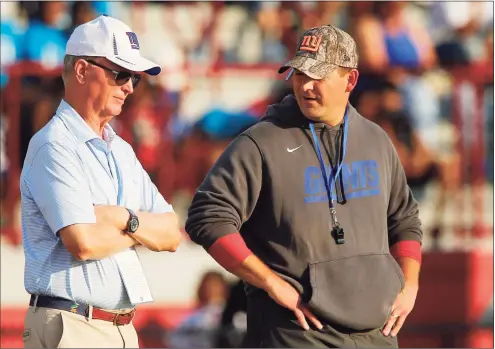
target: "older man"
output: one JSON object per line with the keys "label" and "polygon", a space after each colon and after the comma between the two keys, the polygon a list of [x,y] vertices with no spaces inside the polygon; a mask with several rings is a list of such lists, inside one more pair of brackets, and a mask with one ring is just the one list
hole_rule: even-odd
{"label": "older man", "polygon": [[101,16],[76,28],[67,43],[63,75],[65,87],[65,96],[51,121],[31,139],[21,175],[22,215],[23,241],[26,259],[25,272],[25,289],[32,295],[26,317],[23,336],[25,348],[112,347],[138,347],[138,338],[132,323],[136,304],[152,301],[152,297],[134,246],[142,245],[153,251],[175,251],[181,240],[177,218],[172,208],[165,200],[142,167],[130,145],[117,136],[108,123],[114,116],[119,115],[127,96],[133,93],[140,79],[139,71],[155,76],[160,73],[161,67],[140,56],[137,36],[127,25],[111,17]]}

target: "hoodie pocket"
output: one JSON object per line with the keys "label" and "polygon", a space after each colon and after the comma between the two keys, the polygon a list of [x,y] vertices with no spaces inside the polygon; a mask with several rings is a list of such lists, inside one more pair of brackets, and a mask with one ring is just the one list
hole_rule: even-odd
{"label": "hoodie pocket", "polygon": [[311,263],[309,272],[312,291],[312,295],[309,303],[310,307],[321,320],[340,325],[356,330],[365,330],[381,328],[384,324],[395,300],[405,283],[402,271],[393,257],[388,254],[377,254],[361,255],[323,262]]}

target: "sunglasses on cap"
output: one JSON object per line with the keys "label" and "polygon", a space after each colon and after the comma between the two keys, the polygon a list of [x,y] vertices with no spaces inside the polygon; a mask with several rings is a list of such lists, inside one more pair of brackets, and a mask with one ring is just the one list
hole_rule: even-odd
{"label": "sunglasses on cap", "polygon": [[93,65],[101,68],[114,74],[114,79],[116,83],[120,85],[124,85],[126,83],[131,79],[133,88],[136,88],[140,80],[141,76],[138,74],[133,74],[127,71],[117,71],[104,66],[94,61],[90,60],[85,60],[89,63]]}

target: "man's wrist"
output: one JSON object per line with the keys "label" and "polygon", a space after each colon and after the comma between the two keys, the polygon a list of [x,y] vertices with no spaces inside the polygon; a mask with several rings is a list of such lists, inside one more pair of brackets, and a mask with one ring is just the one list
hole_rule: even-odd
{"label": "man's wrist", "polygon": [[109,218],[113,220],[114,226],[120,230],[124,232],[126,232],[128,228],[129,218],[130,220],[130,214],[126,207],[118,206],[110,206],[112,209],[111,213],[113,214]]}
{"label": "man's wrist", "polygon": [[116,216],[117,228],[125,232],[128,226],[129,217],[129,213],[125,207],[117,206],[116,206],[118,209],[118,216]]}
{"label": "man's wrist", "polygon": [[398,262],[403,272],[405,280],[405,286],[409,289],[419,289],[420,264],[416,259],[409,257],[403,257],[398,259]]}
{"label": "man's wrist", "polygon": [[268,293],[272,292],[275,289],[282,279],[275,273],[270,270],[265,277],[263,281],[263,289]]}
{"label": "man's wrist", "polygon": [[94,205],[95,214],[98,221],[96,222],[109,224],[123,232],[126,229],[129,218],[129,213],[125,207],[118,206],[114,205]]}
{"label": "man's wrist", "polygon": [[419,290],[419,282],[416,280],[406,280],[405,283],[405,288]]}

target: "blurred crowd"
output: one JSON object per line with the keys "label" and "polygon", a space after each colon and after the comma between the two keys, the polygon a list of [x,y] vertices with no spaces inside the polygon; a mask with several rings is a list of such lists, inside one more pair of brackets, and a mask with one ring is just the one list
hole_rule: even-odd
{"label": "blurred crowd", "polygon": [[[8,174],[15,162],[22,164],[30,138],[49,121],[63,96],[63,84],[60,78],[42,73],[61,66],[63,60],[66,40],[76,26],[104,13],[116,17],[131,25],[138,35],[143,53],[165,68],[158,78],[145,78],[126,103],[123,114],[113,120],[112,125],[120,136],[132,144],[139,159],[161,191],[183,219],[194,191],[227,144],[238,134],[259,120],[268,105],[275,103],[291,92],[291,84],[275,73],[279,65],[292,57],[301,31],[330,22],[351,33],[357,42],[360,56],[360,80],[350,100],[361,114],[377,123],[387,132],[396,148],[415,196],[421,202],[432,199],[434,210],[429,228],[434,235],[442,230],[442,216],[447,201],[463,200],[460,188],[467,184],[493,182],[493,2],[323,2],[315,1],[293,2],[220,2],[38,2],[1,2],[1,53],[0,174],[2,210],[17,206],[19,201],[7,202],[9,190],[17,190]],[[174,331],[163,334],[163,344],[175,347],[235,347],[240,345],[245,322],[242,283],[230,287],[219,273],[206,273],[198,288],[198,307]],[[11,215],[0,214],[2,227],[18,226],[18,210]],[[22,62],[34,62],[19,79],[10,69]],[[1,242],[20,244],[18,229]],[[482,173],[475,173],[474,154],[480,157]],[[17,121],[19,134],[14,137],[7,131]],[[430,198],[426,189],[433,183],[437,189]],[[18,155],[7,139],[18,141]],[[481,152],[464,154],[473,147]]]}
{"label": "blurred crowd", "polygon": [[[130,25],[138,35],[143,53],[162,65],[165,71],[158,77],[145,79],[126,103],[123,114],[113,120],[112,124],[118,134],[133,145],[138,157],[163,194],[184,218],[192,195],[208,170],[231,139],[259,120],[267,106],[280,100],[292,90],[290,84],[276,74],[277,67],[294,53],[298,37],[303,30],[326,23],[332,23],[351,33],[357,42],[360,56],[360,80],[350,99],[358,111],[384,128],[398,151],[411,187],[419,201],[426,200],[426,188],[431,183],[437,183],[436,209],[441,210],[450,195],[455,201],[457,189],[470,180],[464,173],[470,166],[459,151],[459,137],[469,146],[482,141],[483,180],[493,180],[493,2],[487,2],[283,2],[279,1],[267,2],[108,2],[104,1],[32,2],[1,2],[1,87],[3,100],[7,90],[19,100],[20,108],[12,107],[12,103],[2,103],[0,123],[2,199],[6,199],[7,175],[13,155],[21,165],[31,136],[51,118],[63,94],[62,79],[40,73],[60,66],[63,61],[66,40],[76,26],[103,14],[117,17]],[[20,122],[18,140],[20,154],[12,154],[12,144],[5,145],[11,120]],[[19,85],[12,84],[17,78],[10,68],[21,62],[34,62],[34,69],[22,76]],[[480,107],[482,138],[473,136],[474,104]],[[2,225],[17,225],[15,218],[2,215]],[[456,91],[456,78],[471,78]],[[461,111],[460,122],[455,119],[455,104]],[[431,229],[439,231],[441,223],[431,222]]]}

